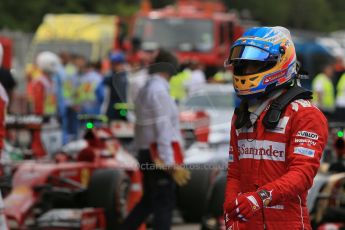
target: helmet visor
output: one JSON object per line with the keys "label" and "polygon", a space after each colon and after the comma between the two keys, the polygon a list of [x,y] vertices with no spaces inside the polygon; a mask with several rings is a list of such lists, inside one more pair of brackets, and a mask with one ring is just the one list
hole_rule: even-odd
{"label": "helmet visor", "polygon": [[236,46],[231,49],[230,55],[228,59],[224,62],[225,67],[233,63],[234,61],[239,60],[263,61],[276,61],[278,60],[278,56],[273,56],[267,51],[253,46],[249,46],[241,45],[240,46]]}
{"label": "helmet visor", "polygon": [[234,75],[241,76],[250,75],[260,73],[272,68],[276,65],[276,62],[270,61],[262,61],[244,60],[235,60],[233,63],[233,67]]}
{"label": "helmet visor", "polygon": [[236,46],[231,50],[230,61],[232,61],[238,59],[252,60],[259,61],[266,61],[268,58],[270,54],[270,53],[262,49],[252,46]]}

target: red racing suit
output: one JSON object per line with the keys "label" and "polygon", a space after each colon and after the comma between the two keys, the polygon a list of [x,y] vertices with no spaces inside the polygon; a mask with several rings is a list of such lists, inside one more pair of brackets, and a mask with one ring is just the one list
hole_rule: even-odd
{"label": "red racing suit", "polygon": [[[42,75],[43,76],[38,77],[33,81],[32,86],[32,102],[31,100],[32,112],[36,115],[41,115],[39,116],[48,115],[55,115],[57,106],[56,103],[56,98],[54,82],[46,76]],[[41,130],[34,130],[32,135],[32,142],[31,147],[36,157],[42,157],[46,155],[45,149],[41,140]]]}
{"label": "red racing suit", "polygon": [[311,229],[306,200],[307,193],[319,168],[321,156],[328,138],[328,123],[323,114],[307,100],[300,99],[288,104],[276,128],[271,130],[265,129],[263,125],[262,120],[267,111],[268,107],[260,115],[253,127],[249,128],[243,128],[236,130],[234,123],[236,115],[232,120],[228,173],[224,208],[234,200],[239,193],[252,192],[264,189],[271,193],[272,199],[268,206],[260,210],[247,222],[238,221],[234,223],[232,230],[241,229],[264,229],[264,222],[267,230],[282,229]]}

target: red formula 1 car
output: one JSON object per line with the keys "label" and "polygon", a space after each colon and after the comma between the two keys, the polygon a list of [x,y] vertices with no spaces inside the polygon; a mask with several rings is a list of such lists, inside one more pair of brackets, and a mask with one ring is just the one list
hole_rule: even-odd
{"label": "red formula 1 car", "polygon": [[139,200],[142,194],[141,176],[137,162],[133,156],[126,152],[115,138],[109,128],[94,128],[94,118],[87,118],[86,127],[88,127],[83,139],[73,144],[81,147],[75,154],[63,152],[56,154],[53,160],[29,161],[23,162],[16,170],[12,180],[12,188],[9,194],[4,198],[5,208],[4,212],[10,229],[80,229],[84,230],[99,229],[116,229],[126,214]]}

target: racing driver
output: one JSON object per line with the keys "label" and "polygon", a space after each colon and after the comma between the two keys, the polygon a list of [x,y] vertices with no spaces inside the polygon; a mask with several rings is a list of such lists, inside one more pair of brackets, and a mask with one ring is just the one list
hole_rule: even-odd
{"label": "racing driver", "polygon": [[311,229],[306,202],[307,193],[312,184],[320,164],[320,159],[325,146],[328,135],[328,123],[321,111],[310,103],[311,93],[300,86],[299,66],[296,59],[295,49],[289,31],[282,27],[256,27],[248,30],[232,45],[229,57],[225,62],[227,66],[232,65],[234,73],[234,86],[236,93],[241,99],[241,104],[235,111],[232,121],[228,171],[224,209],[227,230],[246,229],[266,229],[270,230],[279,229]]}

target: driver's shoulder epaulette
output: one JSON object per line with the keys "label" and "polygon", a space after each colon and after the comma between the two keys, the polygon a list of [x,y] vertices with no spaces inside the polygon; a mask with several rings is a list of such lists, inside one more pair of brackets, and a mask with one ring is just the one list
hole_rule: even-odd
{"label": "driver's shoulder epaulette", "polygon": [[298,106],[300,105],[303,107],[311,106],[311,104],[309,100],[307,100],[312,98],[312,92],[301,87],[297,85],[295,85],[287,90],[287,91],[272,101],[268,110],[263,119],[263,124],[266,129],[274,129],[278,124],[281,117],[287,106],[291,103],[292,109],[294,110],[298,110]]}
{"label": "driver's shoulder epaulette", "polygon": [[290,106],[293,112],[297,112],[308,108],[315,107],[309,99],[297,99],[293,101],[287,106]]}

